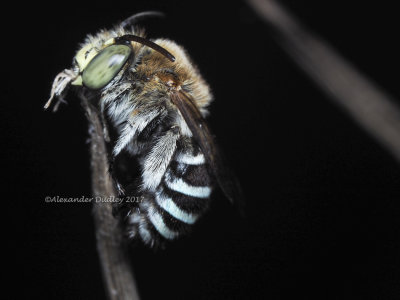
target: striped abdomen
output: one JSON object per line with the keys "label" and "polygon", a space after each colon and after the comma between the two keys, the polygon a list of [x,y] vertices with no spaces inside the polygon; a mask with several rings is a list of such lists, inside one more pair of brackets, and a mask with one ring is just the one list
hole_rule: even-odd
{"label": "striped abdomen", "polygon": [[198,150],[194,150],[192,144],[191,147],[181,149],[178,147],[172,157],[157,187],[152,190],[148,189],[144,189],[143,194],[144,198],[136,209],[132,209],[127,221],[128,229],[128,233],[130,237],[140,237],[144,243],[153,246],[161,244],[166,240],[174,240],[179,236],[189,231],[191,227],[203,213],[208,206],[211,192],[211,183],[207,165],[203,154]]}

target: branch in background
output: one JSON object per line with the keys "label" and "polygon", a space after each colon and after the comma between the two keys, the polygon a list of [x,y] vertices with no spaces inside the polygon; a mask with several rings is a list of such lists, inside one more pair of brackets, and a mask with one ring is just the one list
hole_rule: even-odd
{"label": "branch in background", "polygon": [[253,8],[273,30],[280,45],[292,58],[320,87],[326,93],[338,104],[348,112],[356,121],[363,128],[391,153],[400,162],[400,110],[388,95],[387,95],[353,67],[317,36],[308,31],[278,3],[272,0],[247,0]]}
{"label": "branch in background", "polygon": [[[112,216],[112,210],[111,203],[101,202],[95,203],[93,209],[97,243],[97,248],[99,255],[104,281],[109,299],[128,300],[138,300],[139,298],[127,251],[127,246],[122,231],[118,225],[118,221]],[[87,98],[81,95],[82,105],[86,113],[89,124],[91,162],[92,182],[92,191],[94,197],[116,197],[117,195],[110,177],[108,173],[108,166],[107,151],[103,133],[103,128],[97,109],[91,105]]]}

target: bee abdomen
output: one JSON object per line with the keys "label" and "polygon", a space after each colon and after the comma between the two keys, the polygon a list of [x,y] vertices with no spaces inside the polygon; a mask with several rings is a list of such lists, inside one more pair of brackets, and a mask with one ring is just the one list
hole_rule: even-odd
{"label": "bee abdomen", "polygon": [[138,236],[142,239],[144,243],[153,246],[163,244],[164,241],[173,240],[186,233],[190,232],[191,227],[207,209],[209,204],[209,198],[212,190],[211,183],[207,166],[204,160],[204,156],[200,153],[196,155],[180,153],[176,155],[171,161],[159,185],[155,191],[147,193],[145,199],[139,206],[139,210],[132,213],[129,218],[128,225],[129,235],[133,237]]}

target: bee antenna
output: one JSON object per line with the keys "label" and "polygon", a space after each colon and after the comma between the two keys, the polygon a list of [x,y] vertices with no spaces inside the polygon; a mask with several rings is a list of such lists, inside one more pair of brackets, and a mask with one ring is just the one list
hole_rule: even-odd
{"label": "bee antenna", "polygon": [[173,62],[175,61],[175,57],[169,52],[164,48],[149,40],[139,36],[127,34],[120,37],[115,38],[115,42],[119,43],[127,41],[131,42],[132,41],[140,43],[146,46],[151,48],[156,51],[160,53]]}
{"label": "bee antenna", "polygon": [[120,23],[121,27],[125,28],[129,26],[133,26],[139,21],[144,19],[148,17],[155,17],[164,18],[165,16],[165,14],[159,11],[147,11],[139,13],[138,13],[131,16]]}

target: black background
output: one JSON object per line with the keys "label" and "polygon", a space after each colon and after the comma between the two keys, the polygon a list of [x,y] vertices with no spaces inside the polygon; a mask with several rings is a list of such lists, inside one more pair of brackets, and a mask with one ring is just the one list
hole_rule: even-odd
{"label": "black background", "polygon": [[[43,111],[54,76],[65,68],[69,68],[74,54],[85,35],[110,26],[136,12],[152,9],[164,11],[169,18],[144,22],[150,38],[166,37],[184,45],[212,87],[215,99],[211,107],[210,125],[245,190],[248,216],[243,221],[218,190],[214,195],[213,205],[208,214],[196,226],[191,236],[172,244],[164,251],[156,252],[140,247],[132,249],[132,258],[139,291],[143,299],[289,299],[301,297],[308,299],[400,299],[399,225],[400,209],[400,168],[397,162],[344,112],[326,97],[290,60],[275,43],[264,24],[244,2],[231,2],[224,7],[214,2],[166,1],[141,1],[118,3],[114,1],[104,6],[82,7],[77,3],[54,3],[48,9],[22,6],[2,13],[10,15],[10,22],[3,27],[3,89],[0,112],[1,116],[4,186],[3,213],[7,235],[6,246],[12,255],[4,257],[11,262],[11,278],[20,287],[13,290],[14,298],[71,299],[105,299],[96,250],[90,204],[45,203],[45,196],[75,197],[90,196],[90,178],[86,120],[78,102],[71,94],[68,105],[55,114]],[[362,71],[399,100],[398,71],[399,67],[398,22],[394,4],[384,1],[369,4],[360,1],[282,1],[302,22],[325,39]]]}

